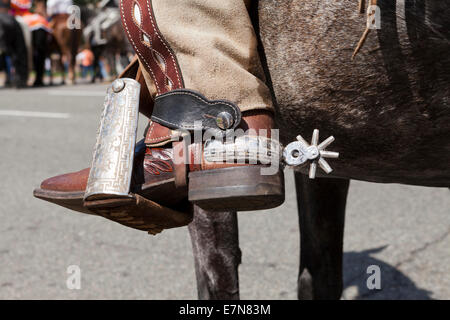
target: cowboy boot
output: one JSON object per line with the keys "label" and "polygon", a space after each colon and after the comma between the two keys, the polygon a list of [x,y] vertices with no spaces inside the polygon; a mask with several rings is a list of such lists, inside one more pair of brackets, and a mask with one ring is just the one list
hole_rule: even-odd
{"label": "cowboy boot", "polygon": [[[124,0],[121,4],[122,20],[129,39],[139,57],[139,70],[142,74],[141,105],[150,105],[154,101],[150,111],[140,111],[152,118],[145,136],[145,152],[136,155],[131,189],[135,198],[131,209],[119,209],[119,215],[111,214],[111,208],[127,208],[126,200],[87,198],[84,192],[88,182],[89,170],[55,177],[43,182],[40,189],[35,190],[35,196],[79,211],[99,214],[121,223],[116,216],[134,222],[132,216],[138,202],[152,201],[145,209],[158,205],[171,211],[166,217],[176,216],[180,212],[191,218],[187,209],[175,210],[187,199],[208,210],[234,210],[241,211],[271,208],[280,205],[284,200],[283,172],[278,170],[279,150],[276,140],[267,135],[273,127],[273,110],[269,91],[263,80],[262,70],[256,50],[256,40],[244,2],[240,0],[229,0],[226,6],[218,6],[216,1],[198,0],[195,6],[189,1],[175,0],[171,2],[134,0]],[[204,46],[199,46],[191,36],[192,29],[202,30],[211,18],[223,17],[226,22],[220,21],[212,35],[199,36]],[[139,219],[142,223],[161,229],[180,225],[175,223],[156,221],[150,212],[140,211]],[[168,43],[156,25],[153,4],[157,4],[164,31],[169,38]],[[272,168],[271,160],[275,160],[276,170],[266,175],[263,170]],[[194,25],[188,15],[196,16],[201,24]],[[206,132],[220,139],[203,139]],[[247,132],[243,135],[233,135],[236,129]]]}
{"label": "cowboy boot", "polygon": [[[250,138],[252,143],[262,141],[267,142],[270,138],[257,136],[259,130],[269,133],[273,126],[272,112],[262,110],[248,111],[241,115],[239,110],[229,102],[216,103],[214,108],[208,106],[206,112],[214,120],[209,122],[210,129],[229,129],[233,123],[240,123],[236,128],[256,135],[250,136],[233,137],[233,143],[222,143],[217,140],[197,141],[190,143],[192,137],[187,128],[194,126],[187,122],[188,116],[181,109],[177,113],[177,117],[166,118],[165,110],[181,105],[185,110],[200,109],[205,105],[192,106],[192,101],[186,100],[186,96],[206,103],[206,98],[195,92],[185,90],[173,91],[170,96],[177,99],[168,101],[166,96],[157,97],[155,105],[150,104],[149,93],[144,86],[141,90],[141,113],[148,115],[152,114],[144,139],[136,144],[131,189],[135,199],[111,197],[104,199],[85,199],[86,189],[90,172],[90,167],[77,172],[60,175],[44,180],[39,188],[34,191],[34,196],[76,211],[101,216],[133,228],[155,234],[164,229],[183,226],[189,223],[192,218],[191,206],[187,203],[187,199],[205,209],[212,211],[236,210],[240,211],[266,209],[278,206],[284,201],[284,189],[283,172],[277,169],[275,174],[261,175],[263,169],[269,165],[258,163],[258,153],[271,151],[277,160],[276,147],[271,150],[266,147],[255,150],[254,158],[244,157],[238,158],[233,155],[223,153],[223,147],[230,146],[239,151],[246,147],[246,141],[236,148],[236,140]],[[122,76],[134,76],[145,85],[139,69],[136,73],[136,60],[125,71]],[[173,126],[182,118],[184,123],[179,127],[172,129],[156,121],[169,123]],[[198,120],[206,115],[198,110],[191,117]],[[226,116],[227,112],[231,113],[236,110],[236,118]],[[212,148],[208,143],[215,144],[219,143],[219,147]],[[225,162],[231,159],[232,163]]]}
{"label": "cowboy boot", "polygon": [[[253,110],[242,113],[229,101],[209,101],[202,95],[192,90],[180,89],[156,97],[152,115],[146,135],[145,142],[149,150],[156,148],[169,148],[172,152],[176,186],[188,186],[188,200],[206,210],[213,211],[247,211],[273,208],[284,202],[284,179],[283,172],[280,168],[280,147],[277,140],[272,140],[270,134],[274,125],[272,112],[264,110]],[[199,124],[198,131],[194,129],[197,122]]]}

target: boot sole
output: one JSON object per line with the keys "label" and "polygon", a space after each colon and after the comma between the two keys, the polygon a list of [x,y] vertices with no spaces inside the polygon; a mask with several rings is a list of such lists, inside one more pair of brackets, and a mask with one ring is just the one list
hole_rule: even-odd
{"label": "boot sole", "polygon": [[[221,211],[248,211],[274,208],[282,204],[285,198],[284,181],[284,173],[280,169],[275,175],[261,175],[261,166],[252,165],[219,169],[207,170],[189,173],[189,190],[176,188],[173,178],[144,186],[138,194],[169,208],[178,209],[173,205],[178,203],[182,206],[187,206],[183,201],[187,195],[189,200],[203,209],[214,212]],[[84,191],[56,191],[37,188],[33,193],[35,197],[81,213],[102,216],[106,216],[91,210],[83,204]],[[133,222],[134,218],[130,215],[123,215],[119,218],[109,217],[113,221],[141,230],[152,231],[132,224],[126,224],[125,220]],[[103,205],[110,201],[116,204],[121,203],[125,204],[130,200],[124,199],[113,199],[104,201]],[[153,225],[152,230],[158,229],[158,225]],[[146,225],[153,221],[145,221]],[[191,217],[191,211],[187,215]]]}
{"label": "boot sole", "polygon": [[[135,192],[144,197],[162,204],[162,205],[169,206],[181,201],[185,198],[186,190],[175,187],[174,179],[173,178],[142,186],[142,190]],[[69,209],[83,213],[97,215],[97,214],[91,211],[84,206],[84,202],[83,200],[85,192],[83,191],[57,191],[38,188],[33,191],[34,197],[65,207]]]}
{"label": "boot sole", "polygon": [[284,179],[284,174],[282,170],[273,175],[262,175],[261,170],[264,166],[253,165],[249,166],[245,166],[199,171],[189,173],[189,183],[188,200],[205,210],[212,211],[249,211],[274,208],[282,204],[285,200]]}
{"label": "boot sole", "polygon": [[44,200],[58,205],[78,212],[95,215],[97,215],[83,206],[83,202],[84,192],[71,192],[57,191],[42,189],[38,188],[33,191],[33,196],[42,200]]}
{"label": "boot sole", "polygon": [[[156,214],[147,210],[148,214],[138,216],[119,208],[131,205],[135,200],[127,198],[115,198],[95,201],[91,201],[90,207],[85,206],[84,199],[84,192],[80,191],[56,191],[43,189],[39,188],[34,190],[33,195],[38,198],[81,213],[95,215],[104,217],[116,222],[135,229],[146,231],[152,234],[158,233],[162,230],[174,227],[179,227],[188,224],[192,219],[192,215],[191,208],[185,202],[187,193],[187,189],[175,189],[174,179],[170,179],[144,186],[139,193],[142,200],[153,204],[153,209],[157,210]],[[155,199],[158,203],[154,203],[151,199]],[[164,215],[164,219],[160,218]],[[162,219],[164,223],[160,223]]]}

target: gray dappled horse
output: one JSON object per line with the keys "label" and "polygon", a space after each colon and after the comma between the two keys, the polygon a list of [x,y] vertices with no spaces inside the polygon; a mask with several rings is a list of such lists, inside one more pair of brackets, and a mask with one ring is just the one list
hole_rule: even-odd
{"label": "gray dappled horse", "polygon": [[[372,30],[358,55],[352,61],[352,55],[366,27],[366,16],[358,13],[358,1],[338,0],[317,1],[305,0],[255,0],[251,11],[257,33],[261,39],[261,55],[266,68],[266,75],[273,90],[282,143],[293,141],[298,133],[307,134],[317,127],[323,137],[336,136],[332,150],[340,152],[340,159],[331,162],[334,169],[331,178],[318,178],[310,180],[300,172],[295,173],[301,240],[300,271],[298,281],[298,297],[302,299],[338,299],[342,292],[342,266],[344,221],[346,200],[350,179],[384,183],[399,183],[438,187],[450,187],[450,5],[448,1],[426,0],[378,0],[381,16],[381,29]],[[211,214],[195,207],[194,221],[188,226],[193,244],[199,299],[239,299],[238,271],[241,255],[239,248],[236,213]]]}

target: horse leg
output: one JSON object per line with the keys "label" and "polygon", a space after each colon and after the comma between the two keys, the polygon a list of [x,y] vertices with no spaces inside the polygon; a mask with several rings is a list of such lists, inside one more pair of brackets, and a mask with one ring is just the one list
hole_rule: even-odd
{"label": "horse leg", "polygon": [[67,69],[67,73],[68,83],[72,85],[73,84],[75,84],[75,65],[76,64],[72,63],[73,57],[69,52],[66,56]]}
{"label": "horse leg", "polygon": [[62,76],[61,84],[64,85],[65,85],[66,81],[66,73],[64,61],[65,56],[61,50],[61,53],[58,59],[59,69],[60,67],[61,73],[61,78]]}
{"label": "horse leg", "polygon": [[4,68],[5,76],[6,76],[4,86],[6,87],[10,87],[12,84],[11,70],[10,62],[7,57],[5,53],[1,53],[3,54],[0,54],[0,60]]}
{"label": "horse leg", "polygon": [[349,180],[343,179],[319,178],[312,180],[296,171],[295,178],[300,229],[300,268],[298,280],[298,299],[339,299],[342,293],[343,287],[342,263],[343,253],[343,239],[346,201],[349,187]]}
{"label": "horse leg", "polygon": [[72,84],[75,84],[76,76],[75,70],[76,62],[76,56],[78,52],[79,43],[81,32],[80,34],[80,30],[76,29],[71,29],[70,32],[70,46],[68,52],[68,58],[69,68],[68,73],[69,79]]}
{"label": "horse leg", "polygon": [[193,250],[197,283],[198,298],[202,300],[215,299],[239,300],[238,266],[241,261],[241,252],[239,248],[237,215],[236,212],[208,212],[194,205],[194,217],[192,222],[190,223],[189,228]]}
{"label": "horse leg", "polygon": [[97,77],[102,81],[102,79],[99,61],[100,57],[101,50],[97,47],[99,46],[91,46],[91,50],[92,50],[94,56],[93,67],[93,71],[92,76],[91,83],[95,83]]}
{"label": "horse leg", "polygon": [[[49,67],[48,71],[46,68],[46,73],[49,78],[49,84],[51,87],[54,83],[53,82],[53,77],[54,61],[52,58],[52,54],[51,52],[47,52],[46,55],[46,59],[49,59],[49,63],[50,62],[48,66]],[[47,69],[47,66],[46,67]]]}
{"label": "horse leg", "polygon": [[106,59],[109,66],[109,73],[108,78],[112,78],[110,77],[113,76],[115,72],[115,57],[113,53],[107,51],[106,49],[107,54],[105,54]]}
{"label": "horse leg", "polygon": [[28,74],[28,57],[27,55],[28,51],[23,32],[18,22],[11,17],[11,24],[8,25],[5,31],[6,42],[7,48],[6,52],[8,52],[10,56],[12,64],[15,69],[15,75],[14,80],[16,87],[20,88],[27,86]]}
{"label": "horse leg", "polygon": [[45,64],[45,60],[47,45],[47,33],[44,29],[39,29],[32,32],[33,55],[33,60],[34,68],[36,75],[35,80],[33,86],[44,86],[43,80]]}

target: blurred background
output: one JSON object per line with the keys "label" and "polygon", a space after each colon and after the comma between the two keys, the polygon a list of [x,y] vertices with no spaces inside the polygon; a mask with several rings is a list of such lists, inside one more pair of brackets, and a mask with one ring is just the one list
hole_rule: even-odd
{"label": "blurred background", "polygon": [[[0,219],[0,299],[197,299],[191,244],[187,228],[167,230],[156,236],[151,236],[98,217],[79,214],[34,198],[32,192],[44,178],[89,167],[98,124],[107,85],[127,64],[133,53],[124,38],[120,26],[117,5],[114,1],[90,2],[75,1],[79,9],[70,14],[65,13],[72,2],[56,1],[58,5],[42,2],[14,1],[14,5],[4,3],[2,20],[5,25],[0,50]],[[450,196],[449,189],[377,184],[352,181],[349,194],[344,244],[344,299],[450,299]],[[292,171],[286,170],[286,202],[277,209],[239,214],[239,233],[243,257],[240,269],[240,290],[242,299],[295,299],[299,261],[299,239],[298,220]],[[369,290],[366,285],[367,268],[373,264],[381,269],[381,290]],[[81,271],[81,290],[67,289],[67,267],[77,264]],[[140,136],[148,120],[141,116]],[[19,40],[10,40],[13,31]],[[73,24],[74,29],[63,28]]]}
{"label": "blurred background", "polygon": [[22,88],[30,86],[39,87],[46,85],[62,85],[68,83],[91,83],[107,81],[119,74],[130,61],[134,54],[133,50],[127,39],[122,27],[117,0],[0,0],[0,71],[3,71],[1,82],[5,87],[13,87]]}

